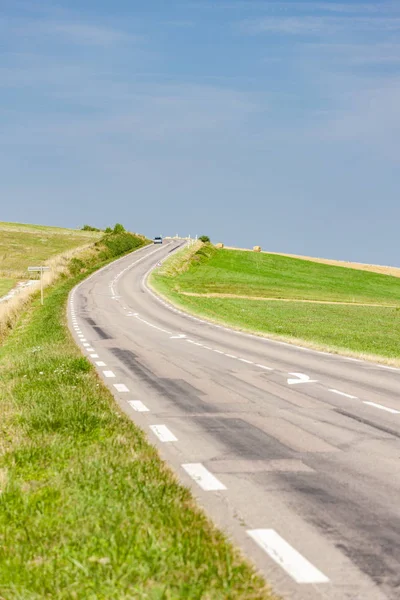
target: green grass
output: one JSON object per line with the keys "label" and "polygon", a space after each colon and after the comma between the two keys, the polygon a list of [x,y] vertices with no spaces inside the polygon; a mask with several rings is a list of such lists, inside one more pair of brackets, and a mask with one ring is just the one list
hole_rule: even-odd
{"label": "green grass", "polygon": [[6,278],[0,278],[0,298],[5,295],[14,287],[16,283],[16,279]]}
{"label": "green grass", "polygon": [[4,277],[17,275],[18,278],[28,278],[27,267],[43,263],[47,260],[68,250],[94,242],[102,236],[96,233],[47,227],[0,223],[0,273]]}
{"label": "green grass", "polygon": [[82,356],[66,328],[65,310],[68,293],[79,277],[65,279],[48,290],[44,307],[40,307],[36,299],[0,351],[1,444],[0,453],[0,596],[8,600],[65,599],[148,599],[152,600],[193,599],[273,599],[264,584],[224,537],[194,505],[189,491],[178,483],[143,434],[118,408],[109,392],[101,383],[90,363]]}
{"label": "green grass", "polygon": [[232,294],[276,298],[306,299],[328,301],[393,304],[400,305],[400,282],[396,277],[323,264],[305,260],[276,255],[223,249],[213,251],[209,260],[192,263],[191,268],[176,279],[174,285],[179,290],[205,294],[210,293]]}
{"label": "green grass", "polygon": [[[388,305],[400,306],[400,281],[395,277],[316,263],[304,260],[280,256],[228,250],[209,250],[207,259],[203,249],[200,257],[181,254],[181,264],[178,269],[176,255],[174,273],[169,270],[168,261],[151,278],[152,285],[162,294],[184,309],[202,316],[242,329],[341,353],[360,355],[398,365],[400,357],[400,309],[383,306]],[[328,302],[355,302],[383,305],[376,307],[261,300],[261,298],[303,299]],[[212,293],[257,296],[260,300],[233,298],[215,298],[204,296]],[[186,296],[182,292],[200,294],[200,296]]]}

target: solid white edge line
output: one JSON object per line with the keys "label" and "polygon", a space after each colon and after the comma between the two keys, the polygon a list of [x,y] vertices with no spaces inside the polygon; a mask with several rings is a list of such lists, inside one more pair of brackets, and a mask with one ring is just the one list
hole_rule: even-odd
{"label": "solid white edge line", "polygon": [[132,401],[128,401],[128,403],[135,411],[140,412],[150,412],[149,408],[146,408],[148,407],[144,405],[144,403],[138,400],[130,400]]}
{"label": "solid white edge line", "polygon": [[400,411],[390,408],[380,404],[368,401],[363,401],[364,404],[374,407],[378,409],[383,410],[392,414],[400,414]]}
{"label": "solid white edge line", "polygon": [[328,389],[328,391],[336,394],[339,395],[343,396],[350,399],[358,399],[357,397],[340,391],[335,389]]}
{"label": "solid white edge line", "polygon": [[152,431],[157,437],[161,442],[174,442],[178,441],[178,440],[175,435],[171,432],[167,426],[162,424],[158,424],[160,425],[151,425],[150,428]]}
{"label": "solid white edge line", "polygon": [[296,550],[273,529],[256,529],[247,531],[248,535],[281,567],[298,583],[302,584],[323,583],[329,582],[328,578]]}
{"label": "solid white edge line", "polygon": [[203,464],[199,463],[190,463],[186,464],[182,464],[182,467],[186,472],[203,490],[208,491],[212,491],[227,490],[226,486],[215,477]]}

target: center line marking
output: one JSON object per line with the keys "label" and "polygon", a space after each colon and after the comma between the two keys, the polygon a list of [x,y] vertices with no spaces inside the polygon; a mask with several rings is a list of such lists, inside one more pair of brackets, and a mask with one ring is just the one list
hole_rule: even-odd
{"label": "center line marking", "polygon": [[129,391],[128,387],[124,384],[114,384],[115,389],[119,392],[121,393],[125,393],[129,392]]}
{"label": "center line marking", "polygon": [[205,468],[203,464],[199,463],[193,463],[189,464],[183,464],[182,467],[188,474],[203,490],[207,491],[211,491],[226,490],[226,486],[219,481],[216,477]]}
{"label": "center line marking", "polygon": [[330,389],[327,391],[329,391],[336,394],[346,397],[350,399],[358,399],[356,396],[350,395],[335,389]]}
{"label": "center line marking", "polygon": [[178,441],[174,434],[170,431],[166,425],[151,425],[150,428],[153,432],[159,439],[160,441],[165,442],[174,442]]}
{"label": "center line marking", "polygon": [[400,414],[400,411],[387,407],[383,405],[372,402],[367,401],[363,401],[363,403],[367,405],[372,406],[381,410],[383,410],[393,414]]}
{"label": "center line marking", "polygon": [[237,359],[237,356],[229,354],[225,354],[225,356],[233,359]]}
{"label": "center line marking", "polygon": [[239,358],[239,361],[243,362],[247,364],[254,364],[253,362],[242,358]]}
{"label": "center line marking", "polygon": [[256,364],[256,366],[263,369],[272,371],[274,369],[267,366],[260,364]]}
{"label": "center line marking", "polygon": [[250,537],[279,565],[298,583],[328,583],[329,579],[289,544],[273,529],[256,529],[247,532]]}
{"label": "center line marking", "polygon": [[137,401],[133,400],[132,401],[128,401],[128,403],[135,411],[140,412],[149,412],[149,410],[141,401],[135,400]]}
{"label": "center line marking", "polygon": [[107,371],[103,371],[104,376],[107,378],[115,378],[115,374],[111,371],[105,370]]}

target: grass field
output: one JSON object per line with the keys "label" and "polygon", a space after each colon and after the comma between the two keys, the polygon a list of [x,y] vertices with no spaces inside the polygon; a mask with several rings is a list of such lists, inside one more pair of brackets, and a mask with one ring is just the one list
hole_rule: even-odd
{"label": "grass field", "polygon": [[70,250],[93,242],[100,238],[102,234],[90,232],[32,225],[27,225],[7,223],[0,223],[0,278],[23,279],[28,279],[27,267],[42,264],[49,259]]}
{"label": "grass field", "polygon": [[232,325],[238,328],[284,338],[289,341],[304,341],[307,345],[339,352],[369,356],[375,360],[380,357],[387,362],[400,365],[400,284],[396,277],[282,256],[201,247],[193,256],[187,249],[180,257],[173,257],[174,269],[167,263],[154,274],[151,280],[155,288],[181,306],[200,315]]}
{"label": "grass field", "polygon": [[[48,290],[45,305],[31,304],[16,328],[0,349],[0,389],[2,420],[0,434],[0,596],[12,600],[36,600],[42,598],[73,599],[105,598],[118,600],[139,599],[157,600],[192,599],[217,600],[242,598],[272,600],[272,595],[250,567],[195,506],[188,490],[179,484],[140,430],[122,413],[86,358],[82,356],[67,330],[65,311],[68,292],[83,275],[62,280]],[[108,248],[115,252],[117,244],[110,242]],[[82,257],[78,266],[87,264]]]}
{"label": "grass field", "polygon": [[6,278],[1,278],[0,276],[0,298],[5,295],[14,287],[16,283],[16,279]]}

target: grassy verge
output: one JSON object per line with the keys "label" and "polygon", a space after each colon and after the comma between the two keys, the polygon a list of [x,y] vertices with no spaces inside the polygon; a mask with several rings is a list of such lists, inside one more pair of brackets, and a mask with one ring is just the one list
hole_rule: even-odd
{"label": "grassy verge", "polygon": [[4,278],[0,278],[0,298],[5,295],[14,287],[16,283],[16,279]]}
{"label": "grassy verge", "polygon": [[[76,277],[65,277],[49,289],[44,307],[40,307],[37,300],[30,304],[18,325],[0,349],[0,391],[2,412],[0,458],[0,593],[3,598],[30,600],[41,598],[75,599],[172,599],[273,598],[260,580],[226,540],[194,505],[190,493],[178,483],[146,440],[143,433],[119,411],[111,395],[101,383],[90,363],[80,354],[66,327],[65,309],[68,292],[82,277],[81,271],[87,267],[87,274],[95,266],[91,256],[71,265]],[[107,252],[118,252],[108,245],[101,256],[107,259]]]}
{"label": "grassy verge", "polygon": [[[400,348],[398,342],[400,334],[400,289],[397,278],[389,276],[281,256],[237,251],[200,248],[200,254],[174,256],[175,263],[180,260],[181,264],[173,272],[169,272],[168,261],[152,275],[151,282],[155,289],[181,307],[209,319],[231,325],[237,328],[275,337],[321,349],[378,360],[400,366]],[[222,297],[225,295],[247,296],[260,299]],[[350,306],[354,303],[377,304],[381,306]],[[311,300],[310,304],[295,300]],[[318,304],[321,300],[333,304]],[[337,302],[349,302],[349,305],[341,305]],[[208,297],[212,293],[221,297]],[[262,298],[274,298],[273,302]]]}

